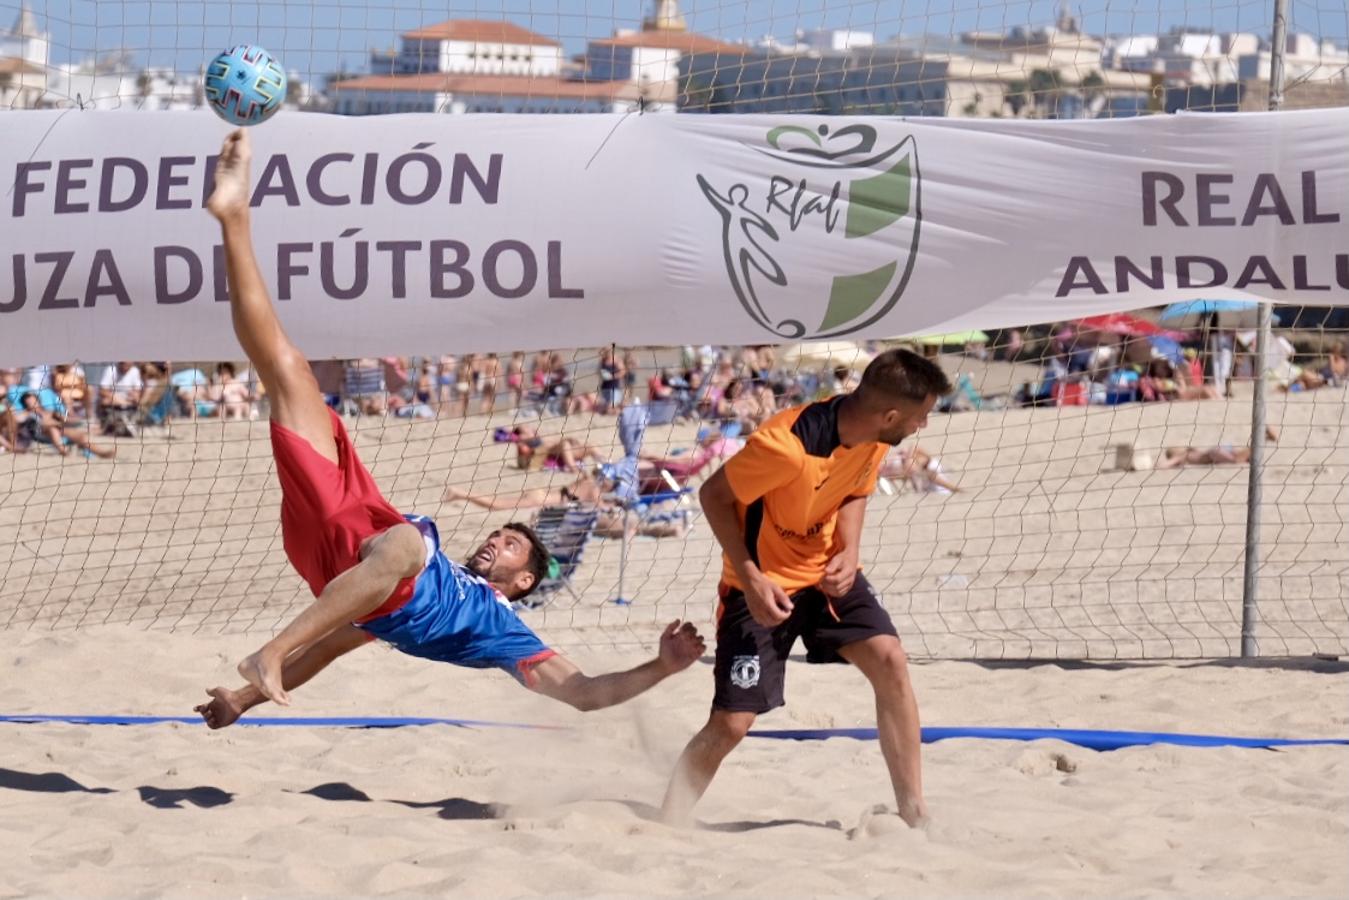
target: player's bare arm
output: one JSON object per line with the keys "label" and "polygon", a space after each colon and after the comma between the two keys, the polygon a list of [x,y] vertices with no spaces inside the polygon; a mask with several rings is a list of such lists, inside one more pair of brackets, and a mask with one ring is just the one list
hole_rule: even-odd
{"label": "player's bare arm", "polygon": [[765,576],[750,558],[745,545],[745,537],[736,512],[736,499],[725,470],[721,469],[712,475],[700,489],[699,499],[708,523],[745,590],[746,601],[755,620],[766,626],[772,626],[785,622],[792,612],[792,602],[784,590]]}
{"label": "player's bare arm", "polygon": [[852,588],[859,568],[860,543],[866,505],[866,497],[854,497],[844,502],[838,511],[835,530],[835,545],[838,549],[826,564],[824,576],[820,583],[821,589],[830,597],[843,597]]}
{"label": "player's bare arm", "polygon": [[684,670],[706,652],[705,642],[692,624],[675,620],[668,625],[662,634],[657,657],[627,671],[587,676],[574,663],[561,656],[554,656],[538,664],[533,671],[536,680],[532,689],[583,711],[592,711],[620,704],[648,690],[671,675]]}

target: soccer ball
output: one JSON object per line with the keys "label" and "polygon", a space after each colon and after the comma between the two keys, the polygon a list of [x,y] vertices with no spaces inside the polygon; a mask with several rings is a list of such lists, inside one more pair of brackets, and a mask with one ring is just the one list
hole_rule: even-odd
{"label": "soccer ball", "polygon": [[212,110],[227,122],[237,126],[251,126],[265,121],[279,110],[286,96],[287,84],[286,74],[274,57],[264,49],[253,45],[239,45],[216,56],[207,67],[204,83],[205,97]]}

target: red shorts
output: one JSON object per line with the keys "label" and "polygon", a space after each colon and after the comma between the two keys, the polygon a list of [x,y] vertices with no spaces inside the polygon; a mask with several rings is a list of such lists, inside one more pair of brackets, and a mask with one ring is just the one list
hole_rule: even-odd
{"label": "red shorts", "polygon": [[[384,497],[359,459],[340,418],[329,409],[338,459],[336,465],[317,451],[306,438],[272,421],[271,440],[282,493],[281,521],[284,547],[289,560],[317,597],[331,580],[360,562],[360,546],[365,539],[407,521]],[[382,605],[359,621],[367,621],[387,614],[406,604],[412,595],[415,576],[402,580]]]}

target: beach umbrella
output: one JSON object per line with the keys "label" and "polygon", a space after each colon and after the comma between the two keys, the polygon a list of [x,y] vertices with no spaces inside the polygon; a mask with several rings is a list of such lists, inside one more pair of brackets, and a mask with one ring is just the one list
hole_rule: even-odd
{"label": "beach umbrella", "polygon": [[1161,336],[1175,339],[1181,337],[1181,332],[1164,328],[1150,321],[1129,313],[1113,313],[1111,314],[1087,317],[1077,321],[1076,325],[1079,330],[1088,330],[1130,337],[1146,337]]}
{"label": "beach umbrella", "polygon": [[967,330],[967,331],[944,334],[917,336],[910,339],[920,345],[931,346],[964,345],[969,344],[988,343],[990,339],[989,335],[980,330]]}
{"label": "beach umbrella", "polygon": [[855,370],[864,369],[874,356],[856,343],[848,341],[826,341],[820,342],[798,344],[785,351],[782,358],[785,363],[815,365],[831,368],[843,367]]}
{"label": "beach umbrella", "polygon": [[1190,329],[1211,326],[1227,329],[1256,328],[1259,323],[1259,303],[1255,301],[1215,299],[1176,302],[1164,308],[1160,316],[1160,321],[1171,328]]}
{"label": "beach umbrella", "polygon": [[1174,365],[1178,366],[1184,363],[1183,349],[1175,339],[1162,335],[1147,338],[1154,356],[1164,358]]}

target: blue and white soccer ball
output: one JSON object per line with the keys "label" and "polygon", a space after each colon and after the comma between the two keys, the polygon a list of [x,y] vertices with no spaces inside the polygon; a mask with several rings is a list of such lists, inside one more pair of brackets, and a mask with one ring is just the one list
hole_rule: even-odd
{"label": "blue and white soccer ball", "polygon": [[204,85],[206,99],[212,110],[229,123],[238,126],[253,126],[267,120],[279,110],[286,96],[287,76],[277,60],[263,48],[251,45],[239,45],[216,56],[207,67]]}

